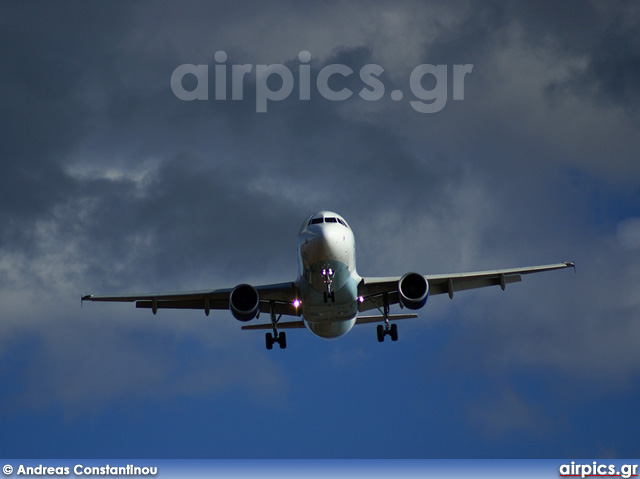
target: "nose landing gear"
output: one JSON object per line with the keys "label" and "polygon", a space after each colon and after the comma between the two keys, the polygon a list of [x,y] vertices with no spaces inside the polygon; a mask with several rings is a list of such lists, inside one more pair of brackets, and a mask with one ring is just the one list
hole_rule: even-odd
{"label": "nose landing gear", "polygon": [[329,298],[333,304],[335,302],[335,293],[332,289],[332,285],[334,277],[335,272],[330,268],[323,268],[321,275],[323,277],[323,281],[326,287],[327,291],[323,294],[324,302],[328,304]]}
{"label": "nose landing gear", "polygon": [[335,304],[335,292],[333,291],[329,292],[324,292],[323,294],[324,302],[327,303],[329,302],[329,298],[333,304],[334,302]]}

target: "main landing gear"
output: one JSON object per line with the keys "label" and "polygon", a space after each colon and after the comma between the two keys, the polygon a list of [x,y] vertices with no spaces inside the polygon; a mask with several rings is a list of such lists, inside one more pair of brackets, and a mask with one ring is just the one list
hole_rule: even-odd
{"label": "main landing gear", "polygon": [[277,324],[280,319],[282,315],[276,317],[275,308],[275,303],[270,301],[270,316],[272,324],[273,329],[273,333],[266,333],[266,347],[269,351],[273,348],[274,343],[278,343],[281,349],[286,349],[286,336],[285,332],[278,332],[277,328]]}
{"label": "main landing gear", "polygon": [[389,335],[394,342],[398,340],[398,329],[396,324],[390,324],[389,319],[389,303],[387,294],[384,294],[383,297],[384,304],[383,306],[384,310],[382,311],[384,319],[384,325],[377,325],[377,336],[378,342],[384,342],[385,336]]}
{"label": "main landing gear", "polygon": [[392,341],[398,341],[398,336],[397,325],[395,324],[390,325],[386,324],[384,325],[386,326],[380,325],[377,326],[377,338],[379,342],[383,342],[386,335],[390,336]]}
{"label": "main landing gear", "polygon": [[273,347],[273,343],[278,343],[281,349],[286,349],[286,336],[285,332],[275,333],[276,337],[271,333],[266,333],[266,348],[270,351]]}

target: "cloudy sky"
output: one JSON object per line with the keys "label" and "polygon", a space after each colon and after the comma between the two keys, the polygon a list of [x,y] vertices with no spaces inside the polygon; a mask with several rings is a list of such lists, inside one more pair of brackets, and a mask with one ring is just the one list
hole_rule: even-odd
{"label": "cloudy sky", "polygon": [[[2,2],[0,9],[1,112],[0,141],[0,449],[5,457],[122,457],[397,458],[638,456],[640,348],[640,161],[640,7],[634,2],[581,1],[340,2]],[[162,311],[156,316],[127,304],[80,304],[80,294],[190,290],[289,281],[296,277],[295,238],[302,220],[319,209],[336,210],[349,221],[356,235],[359,273],[366,276],[453,272],[575,261],[578,269],[526,277],[521,284],[430,299],[417,320],[399,323],[400,341],[377,344],[374,326],[361,326],[338,341],[323,341],[302,330],[289,333],[287,350],[266,351],[262,332],[244,332],[228,312]],[[181,101],[170,84],[174,70],[184,64],[206,66],[208,100]],[[284,100],[267,102],[267,112],[257,112],[260,94],[285,88],[285,80],[257,75],[258,65],[282,65],[292,72],[293,87]],[[316,81],[328,65],[347,66],[354,74],[330,76],[328,87],[354,93],[343,101],[326,100]],[[421,113],[410,103],[431,90],[444,105],[435,113]],[[235,92],[243,98],[232,100],[232,65],[253,66]],[[473,65],[461,86],[464,100],[455,94],[455,65]],[[216,94],[216,65],[228,71],[226,100]],[[358,74],[367,64],[381,66],[369,87]],[[418,75],[424,65],[442,65],[448,76]],[[203,86],[186,74],[179,86],[188,92]],[[376,101],[363,98],[375,85],[382,94]],[[309,76],[309,99],[304,99],[305,71]],[[310,52],[311,61],[301,63],[300,52]]]}

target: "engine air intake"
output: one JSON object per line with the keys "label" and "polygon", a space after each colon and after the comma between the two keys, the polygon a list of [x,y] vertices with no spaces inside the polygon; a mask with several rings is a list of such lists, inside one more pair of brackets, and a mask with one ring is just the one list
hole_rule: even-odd
{"label": "engine air intake", "polygon": [[259,311],[260,300],[258,292],[253,286],[246,284],[242,284],[235,287],[230,294],[229,299],[229,307],[234,317],[240,321],[249,321],[255,318]]}
{"label": "engine air intake", "polygon": [[429,288],[428,282],[423,275],[416,273],[407,273],[399,280],[398,285],[399,300],[402,306],[412,310],[416,310],[422,308],[426,303],[428,298]]}

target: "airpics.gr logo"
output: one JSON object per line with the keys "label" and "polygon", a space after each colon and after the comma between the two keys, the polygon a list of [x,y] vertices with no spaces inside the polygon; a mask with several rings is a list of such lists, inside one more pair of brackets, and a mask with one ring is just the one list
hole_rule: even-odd
{"label": "airpics.gr logo", "polygon": [[[262,113],[267,112],[268,103],[287,99],[292,93],[297,79],[298,87],[298,100],[308,101],[312,98],[311,55],[308,51],[301,51],[298,55],[299,64],[297,78],[289,67],[282,64],[246,64],[227,64],[227,54],[223,51],[217,51],[214,56],[214,100],[219,101],[229,100],[229,92],[232,101],[240,101],[244,99],[245,81],[248,76],[255,84],[256,104],[256,112]],[[435,113],[441,111],[447,103],[448,94],[449,72],[452,78],[452,100],[464,100],[464,86],[465,76],[473,71],[473,64],[454,65],[450,67],[446,65],[421,64],[412,69],[409,78],[409,89],[414,98],[409,101],[411,108],[421,113]],[[183,64],[175,68],[171,76],[171,88],[175,96],[183,101],[202,100],[209,100],[209,64]],[[330,101],[345,101],[354,95],[354,91],[345,85],[335,86],[340,80],[344,83],[355,74],[353,68],[343,64],[328,64],[319,70],[315,79],[315,86],[320,97]],[[375,64],[366,64],[359,69],[358,76],[362,86],[357,95],[364,101],[378,101],[385,97],[386,89],[381,77],[385,70],[382,66]],[[395,102],[402,101],[406,94],[400,89],[394,89],[388,95]],[[423,82],[434,86],[425,89]]]}
{"label": "airpics.gr logo", "polygon": [[615,464],[598,463],[596,460],[589,464],[581,464],[571,460],[571,464],[564,464],[559,467],[559,477],[579,477],[583,478],[590,477],[620,477],[624,479],[630,478],[638,476],[638,464],[623,464],[619,466]]}

